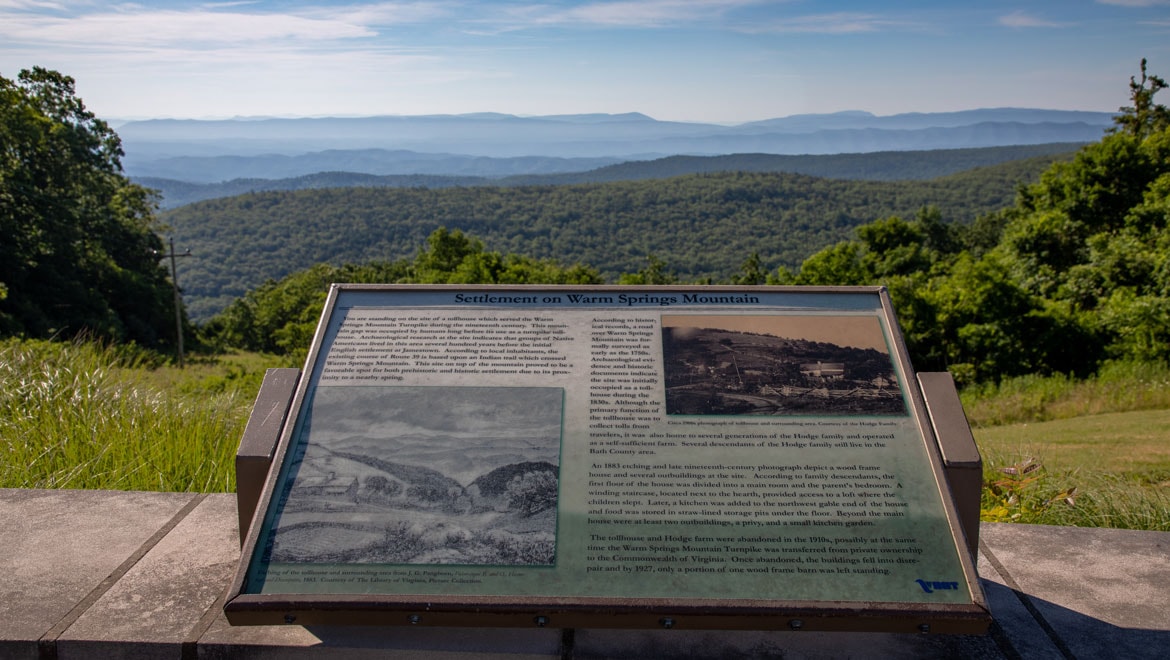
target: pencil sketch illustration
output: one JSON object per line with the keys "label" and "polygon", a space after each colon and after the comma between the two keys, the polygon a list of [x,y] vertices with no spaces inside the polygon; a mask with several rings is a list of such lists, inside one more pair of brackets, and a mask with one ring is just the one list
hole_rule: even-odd
{"label": "pencil sketch illustration", "polygon": [[906,414],[906,406],[878,320],[872,317],[706,316],[667,316],[662,317],[663,349],[667,413],[677,415],[839,415]]}
{"label": "pencil sketch illustration", "polygon": [[558,388],[405,387],[323,387],[316,390],[290,468],[290,476],[282,492],[282,503],[268,546],[269,562],[505,565],[549,565],[554,564],[563,392]]}

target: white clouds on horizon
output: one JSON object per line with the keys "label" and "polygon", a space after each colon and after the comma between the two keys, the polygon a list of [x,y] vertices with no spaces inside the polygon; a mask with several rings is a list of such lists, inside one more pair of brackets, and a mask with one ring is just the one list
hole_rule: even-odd
{"label": "white clouds on horizon", "polygon": [[[608,2],[591,2],[568,6],[537,3],[482,4],[465,0],[437,0],[433,2],[383,2],[334,5],[324,3],[269,11],[250,1],[201,3],[188,9],[158,9],[136,4],[92,4],[69,11],[60,3],[31,0],[0,0],[0,36],[19,42],[115,44],[218,42],[288,38],[308,41],[384,37],[378,28],[432,22],[471,26],[465,31],[483,34],[537,29],[582,27],[655,29],[697,26],[706,29],[728,29],[723,19],[736,10],[778,4],[767,0],[623,0]],[[859,21],[873,18],[839,14],[793,20],[802,25],[828,24],[834,17],[852,17],[853,27],[797,28],[803,30],[840,32],[855,31]]]}
{"label": "white clouds on horizon", "polygon": [[33,0],[0,0],[0,9],[47,9],[59,11],[63,11],[65,6],[57,2],[53,2]]}

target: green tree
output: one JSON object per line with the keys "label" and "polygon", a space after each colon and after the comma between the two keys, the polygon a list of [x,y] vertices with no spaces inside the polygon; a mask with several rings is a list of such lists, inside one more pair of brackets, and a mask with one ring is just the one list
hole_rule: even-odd
{"label": "green tree", "polygon": [[855,241],[842,242],[813,254],[803,262],[798,273],[794,275],[785,271],[780,272],[777,283],[804,285],[860,285],[872,283],[872,273],[867,270],[862,260],[863,246]]}
{"label": "green tree", "polygon": [[602,282],[600,275],[592,268],[578,265],[566,268],[551,260],[540,260],[524,256],[486,251],[482,242],[466,235],[459,230],[450,231],[441,226],[428,237],[426,247],[417,254],[407,281],[421,283],[477,284],[598,284]]}
{"label": "green tree", "polygon": [[678,278],[673,272],[669,271],[666,262],[651,254],[646,257],[647,265],[635,273],[625,273],[619,276],[619,284],[626,285],[666,285],[678,283]]}
{"label": "green tree", "polygon": [[1114,130],[1131,134],[1140,138],[1150,133],[1170,127],[1170,111],[1164,106],[1154,103],[1154,96],[1160,91],[1167,88],[1167,83],[1161,78],[1155,75],[1147,75],[1147,60],[1143,58],[1140,64],[1140,80],[1134,77],[1130,77],[1130,94],[1133,105],[1121,107],[1119,115],[1114,118],[1116,126]]}
{"label": "green tree", "polygon": [[528,284],[597,284],[602,280],[595,270],[584,266],[563,267],[552,261],[486,251],[482,242],[459,231],[439,228],[430,235],[413,260],[385,261],[337,266],[322,263],[277,280],[270,280],[234,301],[204,326],[203,334],[207,343],[223,348],[232,347],[302,358],[312,339],[331,283]]}
{"label": "green tree", "polygon": [[925,270],[930,266],[932,259],[927,246],[927,235],[918,222],[907,222],[896,216],[864,225],[858,228],[857,233],[865,248],[865,252],[862,265],[872,278],[885,278],[892,275],[903,275]]}
{"label": "green tree", "polygon": [[813,285],[857,285],[887,283],[891,277],[908,275],[928,271],[933,265],[958,248],[960,242],[956,230],[943,222],[939,211],[932,207],[923,207],[914,220],[906,221],[896,215],[861,225],[855,230],[859,240],[842,242],[813,254],[803,262],[798,274],[782,269],[769,283]]}
{"label": "green tree", "polygon": [[307,352],[331,283],[339,282],[362,283],[381,283],[402,281],[410,274],[409,264],[402,262],[375,262],[359,266],[319,264],[303,271],[299,271],[279,280],[270,280],[235,301],[202,327],[202,336],[207,343],[219,348],[233,347],[248,350],[301,357]]}
{"label": "green tree", "polygon": [[74,92],[74,79],[40,67],[21,71],[15,81],[0,76],[0,237],[0,283],[8,292],[0,301],[0,334],[39,337],[87,335],[154,346],[167,344],[174,340],[171,290],[157,255],[164,248],[155,231],[154,207],[147,190],[130,182],[122,173],[120,139],[108,125],[88,111]]}
{"label": "green tree", "polygon": [[743,285],[759,285],[766,284],[768,280],[768,272],[764,267],[758,252],[753,252],[740,267],[740,273],[732,277],[732,284]]}
{"label": "green tree", "polygon": [[1131,78],[1131,106],[1122,109],[1115,128],[1099,142],[1083,148],[1071,162],[1054,165],[1037,183],[1023,190],[1018,205],[1009,211],[1000,247],[1001,262],[1028,293],[1042,297],[1061,318],[1075,322],[1094,343],[1080,346],[1083,360],[1109,356],[1137,360],[1165,360],[1170,358],[1170,274],[1170,156],[1170,110],[1154,102],[1154,95],[1167,86],[1160,78],[1148,74],[1143,59],[1140,79]]}

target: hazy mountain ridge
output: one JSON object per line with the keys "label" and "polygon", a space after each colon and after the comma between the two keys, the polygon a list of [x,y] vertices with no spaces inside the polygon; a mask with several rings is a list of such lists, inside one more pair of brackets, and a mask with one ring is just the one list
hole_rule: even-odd
{"label": "hazy mountain ridge", "polygon": [[760,127],[777,128],[787,131],[858,128],[913,129],[962,126],[990,122],[1013,122],[1029,124],[1052,123],[1080,123],[1108,125],[1112,123],[1112,113],[1085,111],[1067,111],[1002,107],[949,112],[922,113],[918,112],[879,116],[863,111],[849,111],[827,114],[805,114],[745,123],[736,128],[743,129]]}
{"label": "hazy mountain ridge", "polygon": [[[943,113],[911,113],[881,117],[859,112],[785,117],[731,126],[654,120],[641,114],[526,117],[495,114],[296,119],[222,120],[156,120],[127,122],[118,129],[126,151],[125,166],[130,176],[173,178],[192,181],[221,181],[241,176],[281,178],[289,175],[287,158],[313,152],[381,150],[505,158],[593,158],[639,160],[682,154],[715,155],[738,153],[808,154],[965,148],[1058,142],[1092,142],[1112,123],[1112,113],[1002,108]],[[267,171],[256,161],[247,173],[225,174],[216,171],[232,163],[182,163],[184,157],[262,156],[269,161]],[[336,164],[297,171],[353,170]]]}
{"label": "hazy mountain ridge", "polygon": [[[290,178],[237,178],[220,183],[195,183],[165,178],[135,177],[135,182],[160,191],[162,208],[173,208],[200,201],[254,192],[349,187],[443,188],[457,186],[480,186],[557,185],[642,180],[712,172],[788,172],[835,179],[884,181],[924,180],[1021,159],[1072,153],[1084,143],[1045,143],[1047,144],[926,151],[899,151],[822,155],[786,155],[746,153],[717,156],[675,156],[643,161],[627,161],[587,170],[549,174],[531,174],[500,176],[454,175],[439,165],[453,164],[458,172],[473,166],[460,164],[458,158],[475,161],[474,166],[490,172],[497,159],[452,156],[428,161],[432,164],[427,173],[381,175],[374,173],[351,171],[323,171]],[[424,162],[427,154],[399,151],[385,152],[380,157],[387,161],[399,154],[412,163]],[[591,159],[563,160],[564,163],[588,163]],[[305,162],[310,162],[310,154],[305,154]]]}
{"label": "hazy mountain ridge", "polygon": [[237,179],[285,179],[325,172],[345,172],[375,175],[434,175],[488,177],[585,171],[621,162],[613,158],[566,158],[534,156],[500,158],[384,149],[365,149],[345,150],[333,149],[294,155],[275,154],[255,155],[182,156],[151,161],[148,165],[127,164],[127,172],[134,177],[143,176],[197,183],[212,183],[227,182]]}

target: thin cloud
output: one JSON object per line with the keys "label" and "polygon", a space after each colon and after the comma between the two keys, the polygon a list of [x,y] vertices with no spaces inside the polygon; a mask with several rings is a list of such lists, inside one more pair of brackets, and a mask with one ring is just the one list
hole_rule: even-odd
{"label": "thin cloud", "polygon": [[[259,42],[282,42],[308,44],[380,37],[377,27],[437,18],[446,12],[442,5],[431,3],[386,3],[347,6],[342,8],[308,7],[296,12],[267,12],[236,9],[251,4],[245,2],[207,3],[189,10],[158,10],[137,5],[127,5],[69,16],[25,12],[5,14],[0,22],[0,36],[15,42],[118,47],[181,46],[188,44],[247,44]],[[26,2],[16,9],[30,9],[32,4]]]}
{"label": "thin cloud", "polygon": [[204,9],[221,9],[242,6],[246,6],[258,4],[259,0],[233,0],[235,1],[212,2],[203,3],[200,7]]}
{"label": "thin cloud", "polygon": [[673,0],[655,0],[647,2],[614,2],[587,4],[568,10],[562,16],[572,22],[609,26],[622,26],[653,27],[718,19],[729,10],[755,2],[733,2]]}
{"label": "thin cloud", "polygon": [[721,22],[726,15],[738,9],[764,4],[765,0],[652,0],[642,1],[595,2],[567,8],[561,8],[546,4],[511,5],[500,9],[498,14],[488,14],[483,17],[484,22],[497,22],[510,31],[528,28],[560,26],[627,28],[660,28],[699,23],[709,24]]}
{"label": "thin cloud", "polygon": [[42,0],[0,0],[0,9],[9,9],[30,10],[28,9],[63,11],[67,8],[59,2],[50,2]]}
{"label": "thin cloud", "polygon": [[[88,7],[81,11],[51,12],[41,8],[0,9],[0,49],[9,60],[44,62],[88,81],[102,80],[113,90],[134,90],[142,77],[156,79],[153,89],[167,88],[167,93],[149,95],[134,102],[137,114],[170,115],[179,98],[195,107],[211,97],[230,96],[241,109],[230,114],[265,114],[265,107],[308,105],[321,112],[343,112],[359,99],[388,97],[395,90],[438,87],[499,76],[489,67],[452,63],[449,52],[422,46],[406,46],[386,39],[383,34],[389,26],[433,19],[450,11],[449,3],[378,3],[340,7],[308,6],[273,11],[234,2],[164,10],[134,5]],[[303,89],[331,90],[306,103]],[[117,91],[103,90],[108,98],[120,98]],[[169,105],[158,99],[172,97]],[[295,88],[286,82],[297,79]]]}
{"label": "thin cloud", "polygon": [[1067,27],[1069,24],[1050,21],[1033,16],[1021,11],[1016,11],[999,18],[999,23],[1004,26],[1017,29],[1032,28],[1054,28]]}
{"label": "thin cloud", "polygon": [[1170,5],[1170,0],[1096,0],[1100,4],[1127,7],[1149,7],[1165,5]]}
{"label": "thin cloud", "polygon": [[883,31],[893,28],[908,27],[907,23],[871,14],[840,12],[827,14],[802,16],[777,20],[763,26],[745,28],[745,32],[778,33],[845,34],[869,33]]}
{"label": "thin cloud", "polygon": [[382,26],[418,23],[450,18],[457,15],[460,10],[457,4],[449,2],[384,2],[368,4],[357,4],[345,6],[322,6],[305,11],[304,15],[336,20],[340,20],[367,26]]}
{"label": "thin cloud", "polygon": [[362,25],[342,21],[317,19],[291,15],[204,11],[151,11],[93,14],[69,18],[34,16],[9,16],[0,29],[0,33],[15,41],[118,46],[137,46],[194,43],[241,43],[287,39],[306,41],[322,41],[376,36],[376,32]]}

